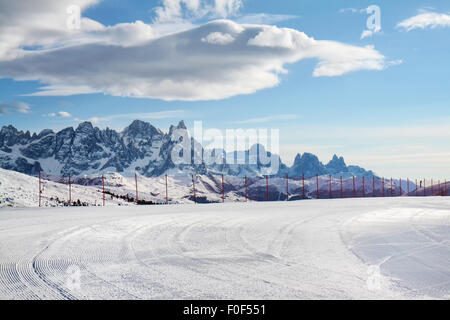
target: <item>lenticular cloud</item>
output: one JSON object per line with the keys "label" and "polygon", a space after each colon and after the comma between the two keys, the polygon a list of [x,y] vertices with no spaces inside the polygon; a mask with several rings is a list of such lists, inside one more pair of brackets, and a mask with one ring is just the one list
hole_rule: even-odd
{"label": "lenticular cloud", "polygon": [[280,81],[279,74],[286,72],[285,65],[309,58],[318,59],[318,64],[313,72],[314,76],[339,76],[352,71],[363,70],[382,70],[385,66],[385,57],[371,47],[358,47],[331,41],[319,41],[309,37],[303,33],[292,29],[283,29],[270,26],[242,25],[226,20],[220,20],[182,32],[168,35],[146,41],[137,45],[129,46],[100,42],[93,42],[42,51],[30,51],[16,59],[0,62],[0,76],[22,80],[38,80],[47,85],[35,95],[66,95],[84,93],[101,92],[116,96],[128,96],[169,100],[209,100],[222,99],[241,94],[250,94],[259,90],[276,86]]}
{"label": "lenticular cloud", "polygon": [[183,100],[190,101],[223,99],[242,94],[249,94],[278,85],[280,81],[280,74],[287,72],[287,65],[307,58],[318,60],[312,76],[340,76],[357,70],[381,70],[389,65],[384,56],[372,47],[358,47],[337,42],[316,40],[297,30],[264,25],[241,24],[228,20],[219,20],[197,26],[183,19],[182,9],[186,7],[193,16],[229,16],[237,12],[241,4],[240,0],[205,2],[203,6],[195,7],[196,1],[164,1],[164,20],[160,9],[155,23],[149,24],[139,21],[108,26],[87,18],[81,18],[81,30],[69,30],[66,26],[66,6],[76,4],[82,10],[98,2],[97,0],[63,0],[59,1],[39,0],[29,6],[5,0],[0,0],[0,11],[6,19],[0,19],[0,77],[18,80],[36,80],[42,83],[40,90],[30,94],[41,96],[62,96],[78,94],[102,93],[117,96],[124,96],[170,100]]}

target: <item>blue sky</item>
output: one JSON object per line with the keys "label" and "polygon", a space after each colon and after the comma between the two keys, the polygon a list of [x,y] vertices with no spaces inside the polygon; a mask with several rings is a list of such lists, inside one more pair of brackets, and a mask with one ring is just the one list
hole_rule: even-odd
{"label": "blue sky", "polygon": [[[202,120],[205,128],[280,128],[281,155],[284,162],[291,163],[296,153],[313,152],[326,163],[334,153],[344,156],[348,163],[361,165],[385,176],[441,178],[450,177],[450,147],[448,141],[450,137],[450,85],[448,79],[450,43],[450,24],[446,19],[450,11],[450,3],[446,1],[324,1],[260,1],[252,0],[236,1],[237,7],[222,14],[217,10],[203,15],[182,6],[181,16],[170,16],[165,21],[155,8],[168,8],[162,1],[130,1],[104,0],[97,3],[82,6],[82,17],[106,26],[131,23],[139,20],[156,29],[163,25],[156,38],[196,29],[213,20],[225,18],[239,26],[243,23],[255,22],[304,32],[307,37],[362,48],[370,45],[383,59],[363,58],[363,66],[338,75],[313,76],[322,58],[326,61],[336,53],[323,42],[323,55],[296,59],[291,64],[286,56],[274,58],[274,63],[280,63],[284,70],[275,74],[279,82],[270,84],[273,79],[267,78],[267,85],[260,89],[256,83],[249,94],[240,94],[239,88],[226,89],[230,83],[226,80],[217,84],[219,99],[183,94],[181,98],[167,99],[167,89],[155,93],[152,89],[142,97],[126,97],[122,88],[102,91],[95,87],[95,93],[87,94],[28,96],[42,91],[56,75],[46,75],[45,80],[35,75],[32,69],[26,73],[15,71],[2,73],[1,48],[0,59],[0,126],[11,124],[22,130],[39,131],[45,128],[61,129],[68,126],[76,126],[82,120],[92,120],[100,127],[123,128],[135,118],[146,120],[158,127],[165,129],[183,119],[190,128],[195,120]],[[381,30],[361,40],[369,14],[363,10],[371,5],[378,5],[381,13]],[[16,46],[8,47],[5,52],[13,52],[28,45],[24,35]],[[44,49],[55,50],[64,43],[63,38],[52,39],[53,47]],[[348,51],[342,50],[343,64],[355,63],[348,55]],[[237,71],[247,55],[236,52]],[[28,110],[16,109],[14,103],[28,104]],[[239,86],[247,80],[241,74],[236,82]],[[211,70],[211,79],[218,75],[221,68]],[[10,68],[11,58],[2,65]],[[275,42],[282,35],[275,32],[277,38],[269,38]],[[59,79],[57,85],[71,84]],[[251,81],[258,78],[256,74],[249,76]],[[201,68],[203,60],[194,61]],[[369,49],[360,54],[372,55]],[[98,82],[85,84],[93,88]],[[207,51],[200,59],[208,59]],[[142,44],[137,42],[128,45],[132,46]],[[398,25],[406,21],[402,28]],[[260,67],[267,67],[261,62]]]}

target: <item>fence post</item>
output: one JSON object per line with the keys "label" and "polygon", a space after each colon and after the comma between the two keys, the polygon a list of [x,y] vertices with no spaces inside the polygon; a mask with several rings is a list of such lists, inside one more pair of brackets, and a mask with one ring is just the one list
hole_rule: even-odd
{"label": "fence post", "polygon": [[269,188],[268,181],[268,177],[266,174],[266,200],[269,201]]}
{"label": "fence post", "polygon": [[168,204],[168,177],[166,173],[165,177],[165,181],[166,193],[166,204]]}
{"label": "fence post", "polygon": [[289,201],[289,178],[287,173],[286,178],[286,201]]}
{"label": "fence post", "polygon": [[102,194],[103,206],[105,206],[105,192],[104,179],[104,175],[102,175],[102,191],[103,189]]}
{"label": "fence post", "polygon": [[355,180],[355,176],[353,176],[353,197],[356,198],[356,187]]}
{"label": "fence post", "polygon": [[362,189],[363,197],[365,197],[365,178],[363,175],[362,180]]}
{"label": "fence post", "polygon": [[342,200],[343,197],[343,179],[341,175],[340,180],[340,196]]}
{"label": "fence post", "polygon": [[391,176],[390,183],[391,197],[393,197],[393,180]]}
{"label": "fence post", "polygon": [[375,178],[373,175],[372,182],[372,189],[373,197],[377,196],[375,194]]}
{"label": "fence post", "polygon": [[302,174],[302,198],[305,199],[305,185],[304,174]]}
{"label": "fence post", "polygon": [[71,176],[69,173],[68,185],[69,183],[69,206],[71,206]]}
{"label": "fence post", "polygon": [[247,176],[245,176],[245,197],[246,203],[248,201],[247,188]]}
{"label": "fence post", "polygon": [[332,177],[330,174],[329,179],[329,196],[331,200],[332,197]]}
{"label": "fence post", "polygon": [[41,171],[39,171],[39,207],[41,207],[41,199],[42,195],[41,180]]}
{"label": "fence post", "polygon": [[135,173],[135,179],[136,195],[136,204],[138,204],[138,186],[137,173]]}
{"label": "fence post", "polygon": [[195,182],[194,175],[192,175],[193,190],[194,196],[194,203],[197,204],[196,195],[196,191]]}
{"label": "fence post", "polygon": [[225,194],[224,185],[224,177],[223,173],[221,177],[222,179],[222,202],[224,203]]}
{"label": "fence post", "polygon": [[321,198],[319,196],[319,184],[318,173],[316,176],[316,188],[317,194],[316,199],[317,199]]}

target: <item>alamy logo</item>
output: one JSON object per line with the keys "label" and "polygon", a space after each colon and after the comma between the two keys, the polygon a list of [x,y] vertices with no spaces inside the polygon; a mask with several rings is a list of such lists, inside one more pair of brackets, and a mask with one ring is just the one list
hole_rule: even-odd
{"label": "alamy logo", "polygon": [[366,10],[367,14],[368,14],[372,15],[367,19],[366,27],[367,25],[368,30],[370,30],[374,32],[379,32],[381,29],[381,10],[379,6],[375,5],[370,5]]}
{"label": "alamy logo", "polygon": [[72,265],[67,268],[66,273],[66,285],[69,290],[74,291],[79,291],[81,288],[81,271],[79,267],[75,265]]}
{"label": "alamy logo", "polygon": [[376,291],[381,289],[381,274],[380,267],[377,265],[372,265],[368,267],[367,271],[367,275],[368,275],[366,283],[368,290],[372,291]]}
{"label": "alamy logo", "polygon": [[203,130],[203,126],[201,121],[195,121],[194,126],[194,133],[192,139],[187,129],[178,129],[173,131],[171,138],[176,144],[171,153],[171,159],[173,163],[178,165],[183,164],[187,165],[191,164],[198,165],[204,164],[211,165],[215,164],[220,165],[226,164],[230,165],[239,164],[259,165],[263,174],[268,175],[277,174],[279,167],[279,129],[229,129],[225,130],[225,134],[219,129],[211,129]]}
{"label": "alamy logo", "polygon": [[372,35],[381,31],[381,10],[379,6],[375,5],[372,5],[365,9],[365,10],[368,15],[370,15],[367,19],[366,24],[367,30],[364,30],[362,34],[361,35],[361,39],[363,39],[367,37],[371,37]]}
{"label": "alamy logo", "polygon": [[76,5],[72,5],[68,7],[66,11],[68,15],[66,22],[66,25],[69,30],[77,30],[81,29],[81,8]]}

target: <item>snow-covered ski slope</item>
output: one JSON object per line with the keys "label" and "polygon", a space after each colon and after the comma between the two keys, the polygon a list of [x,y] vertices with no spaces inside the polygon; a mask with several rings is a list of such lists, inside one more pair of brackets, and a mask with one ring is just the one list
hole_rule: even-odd
{"label": "snow-covered ski slope", "polygon": [[344,199],[285,202],[155,206],[43,208],[5,208],[0,211],[0,298],[5,299],[321,299],[450,298],[450,199],[428,198]]}

